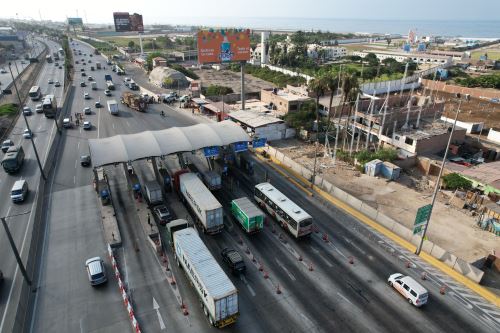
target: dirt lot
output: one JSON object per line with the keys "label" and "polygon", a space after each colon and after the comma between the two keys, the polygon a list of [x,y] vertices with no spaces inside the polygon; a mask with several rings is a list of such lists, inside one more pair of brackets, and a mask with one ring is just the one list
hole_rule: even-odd
{"label": "dirt lot", "polygon": [[[472,99],[467,102],[462,102],[461,107],[461,112],[458,119],[465,122],[484,122],[486,128],[494,127],[496,128],[500,128],[500,103],[493,103],[486,100]],[[441,92],[433,92],[434,96],[438,96],[445,99],[447,101],[445,105],[445,117],[454,118],[457,105],[457,103],[451,99],[455,98],[452,94]]]}
{"label": "dirt lot", "polygon": [[[361,173],[345,163],[337,160],[335,166],[331,157],[324,158],[320,157],[318,161],[319,171],[328,181],[362,200],[378,210],[411,229],[418,208],[430,203],[433,189],[428,178],[424,177],[417,171],[410,174],[403,173],[400,179],[396,182],[389,182],[382,178],[374,178]],[[447,202],[445,194],[440,193],[433,214],[427,235],[430,240],[460,257],[470,262],[474,262],[484,257],[494,249],[500,251],[499,238],[491,233],[483,231],[475,226],[475,218],[467,214],[466,210],[460,210],[445,204]],[[313,166],[314,146],[297,140],[273,141],[273,146],[286,154],[297,162],[312,170]]]}
{"label": "dirt lot", "polygon": [[[234,93],[241,93],[241,83],[240,74],[229,70],[222,70],[218,71],[213,69],[203,69],[201,70],[195,70],[196,74],[200,76],[201,83],[203,87],[207,87],[211,85],[219,85],[233,88]],[[271,83],[252,76],[246,73],[245,78],[245,89],[247,93],[256,92],[260,92],[262,89],[271,88],[275,87]]]}

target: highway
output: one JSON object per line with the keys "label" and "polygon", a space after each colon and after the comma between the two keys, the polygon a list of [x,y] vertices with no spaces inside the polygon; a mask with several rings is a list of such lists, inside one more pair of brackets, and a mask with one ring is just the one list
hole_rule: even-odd
{"label": "highway", "polygon": [[[9,137],[15,144],[23,146],[25,153],[24,165],[19,173],[12,175],[6,174],[2,167],[0,171],[0,197],[4,200],[0,201],[0,217],[14,216],[6,220],[11,232],[18,250],[22,256],[27,253],[34,219],[31,213],[35,201],[36,191],[40,178],[40,173],[30,140],[24,139],[21,134],[26,127],[23,117],[20,116]],[[5,278],[4,283],[0,291],[0,298],[4,301],[0,302],[0,332],[11,318],[12,305],[19,296],[18,283],[23,283],[21,273],[18,268],[15,258],[3,229],[0,233],[0,250],[2,254],[0,261],[0,268],[3,272]],[[46,159],[47,149],[56,133],[54,120],[45,118],[43,114],[35,114],[35,105],[42,102],[33,102],[26,96],[27,100],[26,105],[32,109],[33,113],[27,119],[34,135],[34,141],[43,165]],[[43,94],[55,94],[59,104],[63,93],[64,77],[64,69],[60,69],[53,64],[44,63],[37,82],[41,89]],[[30,190],[27,200],[21,204],[13,204],[10,198],[10,192],[15,180],[26,179]],[[44,41],[51,50],[57,51],[60,46],[52,41]],[[61,87],[56,88],[53,84],[48,84],[48,78],[60,81]]]}
{"label": "highway", "polygon": [[[457,295],[439,295],[439,279],[432,276],[422,283],[431,293],[429,304],[420,309],[413,307],[386,283],[387,277],[394,272],[402,272],[420,280],[418,272],[404,266],[411,253],[392,246],[387,240],[342,211],[312,199],[267,165],[257,160],[256,174],[251,177],[233,168],[231,172],[232,181],[225,179],[224,186],[216,195],[225,208],[225,230],[217,236],[200,235],[239,291],[240,315],[237,323],[223,330],[229,332],[400,332],[495,332],[500,327],[475,308],[464,304]],[[84,268],[85,259],[99,255],[105,260],[108,273],[112,270],[107,254],[98,209],[98,199],[93,189],[91,169],[79,166],[79,155],[88,153],[88,139],[196,124],[207,119],[194,116],[190,112],[163,105],[151,105],[147,113],[140,113],[120,105],[120,116],[111,116],[107,110],[105,101],[112,98],[119,101],[122,92],[128,90],[122,83],[124,78],[112,73],[116,88],[111,98],[104,97],[104,73],[111,73],[109,69],[91,72],[87,63],[86,72],[98,81],[98,91],[91,91],[89,87],[79,87],[81,64],[76,66],[75,92],[72,102],[72,118],[86,106],[91,106],[92,114],[84,117],[94,125],[90,132],[77,127],[64,131],[64,140],[53,178],[49,180],[51,197],[47,205],[47,223],[38,288],[31,324],[31,332],[126,331],[132,329],[115,280],[110,273],[106,286],[95,288],[90,286]],[[128,188],[123,165],[106,167],[123,244],[116,252],[123,277],[135,308],[135,314],[144,332],[214,332],[219,330],[210,327],[200,307],[194,290],[183,272],[175,266],[171,267],[177,282],[175,289],[169,284],[160,262],[146,241],[146,237],[138,221],[147,213],[139,210]],[[252,185],[263,181],[265,173],[271,178],[271,182],[311,215],[320,231],[308,239],[294,240],[268,216],[270,222],[260,234],[249,236],[230,218],[229,201],[242,196],[252,197]],[[248,272],[241,278],[233,277],[221,260],[220,249],[232,246],[244,256]],[[134,168],[142,180],[153,179],[150,162],[134,161]],[[173,194],[168,202],[178,217],[184,217],[187,211]],[[188,308],[190,315],[183,315],[178,303],[179,294]],[[77,47],[89,58],[90,49],[80,43]],[[104,107],[97,110],[93,105],[99,98]],[[92,56],[92,61],[104,62],[101,56]],[[83,100],[83,92],[89,92],[92,98]],[[159,116],[159,110],[166,110],[166,117]],[[329,242],[323,241],[323,233],[328,235]],[[168,259],[173,262],[172,252],[168,251]],[[158,312],[153,307],[154,301],[159,305]]]}

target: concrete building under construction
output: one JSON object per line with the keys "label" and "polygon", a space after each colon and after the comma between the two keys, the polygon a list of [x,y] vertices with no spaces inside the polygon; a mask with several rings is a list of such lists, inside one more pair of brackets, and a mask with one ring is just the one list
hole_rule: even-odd
{"label": "concrete building under construction", "polygon": [[[452,124],[439,120],[444,110],[444,101],[435,99],[429,96],[410,95],[390,96],[383,98],[372,96],[357,103],[357,107],[349,131],[355,135],[351,145],[359,149],[367,148],[374,145],[379,148],[386,147],[392,147],[400,150],[403,154],[408,155],[431,153],[437,153],[445,149],[450,128]],[[453,138],[453,142],[462,143],[465,137],[465,130],[457,126]],[[360,148],[360,139],[364,140]]]}

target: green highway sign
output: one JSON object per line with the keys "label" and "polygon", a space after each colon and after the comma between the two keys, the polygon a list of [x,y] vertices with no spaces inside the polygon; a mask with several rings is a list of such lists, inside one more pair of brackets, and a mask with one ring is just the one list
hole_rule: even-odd
{"label": "green highway sign", "polygon": [[432,206],[433,205],[429,204],[427,205],[419,208],[417,212],[414,224],[413,233],[414,234],[422,233],[428,221],[432,207]]}

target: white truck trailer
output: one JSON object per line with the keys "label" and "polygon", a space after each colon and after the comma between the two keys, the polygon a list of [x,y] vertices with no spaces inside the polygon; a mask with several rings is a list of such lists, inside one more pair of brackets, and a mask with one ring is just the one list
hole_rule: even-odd
{"label": "white truck trailer", "polygon": [[203,305],[204,312],[211,324],[219,328],[229,325],[235,322],[239,314],[238,305],[238,291],[214,258],[199,236],[196,230],[192,228],[187,228],[173,232],[173,242],[176,260],[178,265],[182,267],[191,283],[194,287]]}
{"label": "white truck trailer", "polygon": [[205,161],[201,158],[194,154],[191,154],[189,157],[191,164],[190,168],[194,171],[199,172],[201,176],[203,181],[210,191],[217,190],[222,188],[221,176],[218,172],[209,169],[207,161]]}
{"label": "white truck trailer", "polygon": [[161,188],[159,184],[155,181],[149,181],[144,183],[144,191],[145,197],[148,203],[151,205],[161,204],[163,202],[163,198]]}
{"label": "white truck trailer", "polygon": [[206,187],[196,174],[192,173],[184,173],[179,176],[180,194],[181,192],[183,198],[188,204],[197,217],[197,220],[207,234],[213,234],[221,232],[224,226],[223,223],[223,210],[222,206],[213,195]]}
{"label": "white truck trailer", "polygon": [[116,100],[109,100],[107,101],[108,111],[113,115],[118,115],[119,111],[119,106]]}

